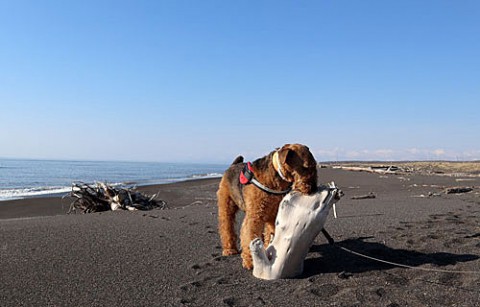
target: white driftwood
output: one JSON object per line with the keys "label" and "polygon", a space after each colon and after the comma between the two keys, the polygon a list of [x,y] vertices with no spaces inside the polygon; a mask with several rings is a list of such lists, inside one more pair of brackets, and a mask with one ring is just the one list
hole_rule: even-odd
{"label": "white driftwood", "polygon": [[350,171],[367,172],[371,173],[386,174],[390,174],[394,175],[400,173],[405,172],[405,170],[399,167],[392,165],[390,166],[333,166],[332,168],[336,169],[340,169]]}
{"label": "white driftwood", "polygon": [[325,223],[330,209],[333,205],[341,196],[341,192],[333,182],[327,186],[320,186],[317,193],[310,195],[303,195],[297,192],[292,192],[286,195],[280,204],[278,213],[276,219],[275,235],[270,245],[265,249],[262,240],[258,238],[253,240],[250,245],[253,261],[253,275],[258,278],[270,280],[274,279],[291,278],[300,275],[303,271],[304,259],[315,238],[322,229]]}

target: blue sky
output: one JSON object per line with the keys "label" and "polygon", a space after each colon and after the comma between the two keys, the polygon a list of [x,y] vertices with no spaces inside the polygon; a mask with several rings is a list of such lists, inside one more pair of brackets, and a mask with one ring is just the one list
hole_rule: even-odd
{"label": "blue sky", "polygon": [[254,159],[286,143],[297,142],[307,144],[318,160],[369,160],[480,159],[480,1],[132,1],[0,1],[0,157],[22,158],[196,162],[230,162],[239,154]]}

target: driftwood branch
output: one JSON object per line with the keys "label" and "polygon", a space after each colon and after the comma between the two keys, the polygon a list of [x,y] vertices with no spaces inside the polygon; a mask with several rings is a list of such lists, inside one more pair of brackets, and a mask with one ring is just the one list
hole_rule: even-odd
{"label": "driftwood branch", "polygon": [[303,195],[297,192],[291,192],[284,197],[280,204],[276,220],[275,236],[269,246],[265,249],[264,244],[260,238],[254,239],[250,244],[253,261],[253,275],[258,278],[272,280],[272,279],[289,278],[297,276],[303,272],[304,260],[315,238],[319,233],[325,224],[330,209],[336,201],[340,199],[342,193],[333,182],[327,186],[323,186],[319,187],[318,192],[312,195]]}
{"label": "driftwood branch", "polygon": [[69,195],[74,199],[70,206],[70,209],[68,213],[76,212],[76,210],[80,210],[84,213],[98,212],[112,210],[117,210],[121,209],[126,210],[150,210],[156,208],[164,209],[166,205],[166,202],[162,200],[155,200],[156,195],[150,196],[141,193],[130,189],[115,187],[102,182],[98,182],[94,184],[88,184],[81,182],[74,182],[72,185],[72,189]]}

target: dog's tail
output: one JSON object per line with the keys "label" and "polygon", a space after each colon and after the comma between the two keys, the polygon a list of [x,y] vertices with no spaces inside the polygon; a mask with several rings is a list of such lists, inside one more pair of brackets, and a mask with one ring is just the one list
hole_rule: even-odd
{"label": "dog's tail", "polygon": [[232,163],[232,165],[242,163],[244,162],[244,157],[242,156],[238,156]]}

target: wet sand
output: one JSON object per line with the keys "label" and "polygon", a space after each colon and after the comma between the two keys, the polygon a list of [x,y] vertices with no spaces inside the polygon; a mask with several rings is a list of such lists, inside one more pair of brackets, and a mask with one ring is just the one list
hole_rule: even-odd
{"label": "wet sand", "polygon": [[[217,230],[216,190],[220,179],[199,180],[139,188],[150,194],[159,193],[158,198],[167,201],[168,209],[136,212],[123,211],[67,215],[69,199],[41,198],[0,202],[0,306],[474,306],[480,303],[480,178],[467,178],[463,182],[454,177],[411,174],[403,175],[384,175],[323,168],[319,170],[320,182],[335,181],[346,194],[337,204],[337,220],[330,214],[326,227],[339,246],[378,258],[410,265],[415,269],[400,268],[358,257],[328,244],[323,235],[318,236],[307,257],[304,274],[295,279],[271,281],[258,280],[242,268],[239,256],[222,257]],[[444,187],[474,185],[473,192],[458,195],[442,194]],[[422,271],[417,268],[478,272],[471,274]],[[377,196],[372,199],[351,199],[371,192]],[[429,193],[437,196],[427,197]]]}

